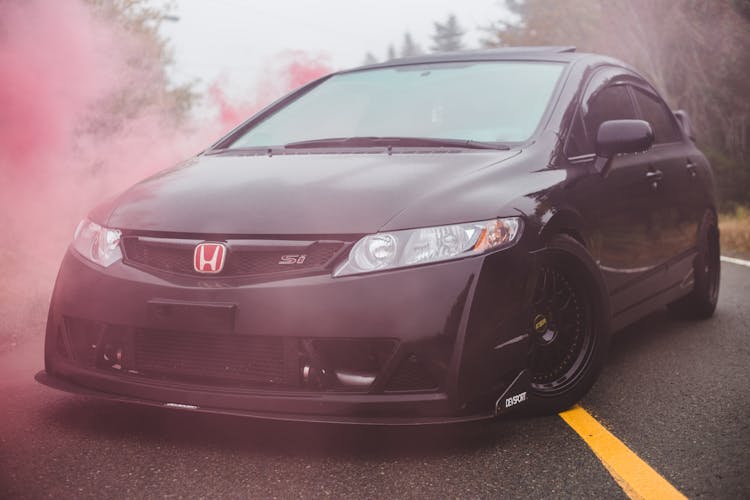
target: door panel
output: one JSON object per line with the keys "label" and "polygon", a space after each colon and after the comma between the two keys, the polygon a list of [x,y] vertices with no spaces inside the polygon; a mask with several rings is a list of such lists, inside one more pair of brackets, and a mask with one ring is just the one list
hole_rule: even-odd
{"label": "door panel", "polygon": [[[650,167],[645,154],[627,154],[615,157],[608,175],[602,176],[589,164],[590,174],[575,188],[579,191],[574,195],[586,224],[589,248],[601,271],[610,292],[612,310],[615,314],[648,297],[652,286],[663,278],[663,269],[658,268],[661,261],[659,234],[655,213],[658,207],[658,198],[651,178],[647,176]],[[586,137],[568,141],[568,145],[574,144],[578,153],[593,153],[596,134],[600,123],[609,120],[638,118],[637,111],[625,81],[620,81],[618,75],[604,73],[593,77],[584,95],[579,111]]]}
{"label": "door panel", "polygon": [[660,269],[660,236],[655,216],[657,197],[651,181],[646,175],[649,169],[642,155],[626,155],[615,158],[608,176],[600,179],[595,189],[597,194],[593,196],[591,209],[593,226],[590,232],[592,254],[597,262],[610,291],[612,309],[615,314],[649,295],[654,282],[658,281],[663,273]]}
{"label": "door panel", "polygon": [[689,149],[687,142],[671,112],[659,97],[642,87],[634,86],[631,90],[637,106],[640,118],[650,122],[655,135],[655,144],[645,155],[649,165],[663,173],[663,181],[657,191],[657,205],[654,215],[655,228],[660,232],[659,259],[667,268],[664,282],[660,284],[662,289],[684,282],[692,269],[692,254],[695,248],[699,224],[703,214],[702,204],[695,199],[695,194],[699,191],[697,183],[697,170],[692,167],[688,157]]}

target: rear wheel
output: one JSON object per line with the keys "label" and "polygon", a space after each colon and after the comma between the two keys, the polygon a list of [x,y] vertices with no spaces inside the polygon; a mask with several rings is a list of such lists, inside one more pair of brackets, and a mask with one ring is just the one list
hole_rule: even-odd
{"label": "rear wheel", "polygon": [[538,274],[530,321],[532,348],[529,363],[531,386],[529,407],[533,413],[556,413],[569,407],[580,399],[593,385],[603,365],[609,342],[609,315],[606,292],[598,276],[595,264],[583,246],[569,236],[555,236],[550,242]]}
{"label": "rear wheel", "polygon": [[692,319],[705,319],[712,316],[717,305],[720,281],[720,253],[719,232],[716,217],[712,212],[705,215],[701,229],[698,253],[695,259],[693,268],[694,278],[694,287],[690,294],[669,305],[670,311],[681,317]]}

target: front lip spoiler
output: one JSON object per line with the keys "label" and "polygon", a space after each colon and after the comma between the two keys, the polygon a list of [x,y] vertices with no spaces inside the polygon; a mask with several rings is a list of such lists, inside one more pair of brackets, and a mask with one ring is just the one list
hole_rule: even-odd
{"label": "front lip spoiler", "polygon": [[495,414],[491,413],[445,417],[353,417],[278,413],[260,412],[197,406],[177,402],[159,401],[109,393],[84,387],[41,370],[34,377],[37,382],[48,387],[77,395],[119,402],[207,413],[246,417],[265,420],[296,422],[358,425],[375,426],[404,426],[454,424],[478,421],[494,418]]}

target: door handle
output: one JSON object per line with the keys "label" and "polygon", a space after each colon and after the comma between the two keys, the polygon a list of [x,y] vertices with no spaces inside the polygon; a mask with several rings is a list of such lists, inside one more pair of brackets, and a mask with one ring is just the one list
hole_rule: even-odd
{"label": "door handle", "polygon": [[663,172],[660,170],[649,170],[646,174],[646,179],[651,182],[657,182],[663,179]]}
{"label": "door handle", "polygon": [[691,178],[695,178],[697,175],[697,166],[692,161],[688,161],[686,164],[686,169]]}
{"label": "door handle", "polygon": [[646,178],[650,185],[652,190],[656,191],[659,187],[659,183],[663,178],[663,171],[650,167],[646,174]]}

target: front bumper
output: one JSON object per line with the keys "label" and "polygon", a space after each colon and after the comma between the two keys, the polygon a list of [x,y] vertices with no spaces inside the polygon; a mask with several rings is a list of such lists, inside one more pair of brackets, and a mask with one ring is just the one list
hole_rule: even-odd
{"label": "front bumper", "polygon": [[[495,403],[524,369],[529,348],[526,336],[529,298],[534,265],[529,253],[519,246],[489,255],[401,270],[335,279],[325,274],[268,282],[241,282],[213,278],[190,281],[151,274],[119,262],[104,270],[69,251],[62,263],[50,309],[45,347],[46,371],[38,373],[37,380],[56,389],[143,404],[276,419],[354,423],[441,423],[492,417],[497,413]],[[233,340],[261,336],[267,339],[294,339],[295,346],[318,342],[391,341],[394,348],[380,361],[374,381],[365,388],[305,386],[302,376],[303,362],[294,360],[284,369],[295,384],[244,384],[236,377],[224,385],[221,380],[179,379],[146,374],[141,370],[127,370],[85,361],[75,349],[76,323],[103,324],[123,338],[170,332],[190,338],[212,335]],[[392,387],[401,364],[415,359],[428,371],[434,383],[421,387]],[[91,356],[103,355],[99,345]]]}
{"label": "front bumper", "polygon": [[[298,422],[398,426],[457,423],[474,421],[492,418],[495,414],[491,412],[440,416],[439,410],[444,404],[445,395],[437,394],[432,397],[406,403],[400,398],[380,398],[371,396],[355,398],[347,397],[339,401],[330,397],[321,398],[316,405],[321,413],[298,413],[303,408],[295,398],[290,398],[287,405],[279,405],[276,397],[272,406],[269,401],[263,401],[262,410],[254,409],[248,404],[253,395],[239,393],[229,394],[218,394],[212,391],[200,393],[193,388],[185,390],[166,390],[162,385],[141,391],[131,384],[127,395],[109,391],[106,386],[121,387],[117,380],[106,381],[99,376],[92,380],[90,374],[82,373],[74,377],[77,382],[41,371],[34,377],[39,383],[58,390],[87,397],[173,409],[256,418],[260,419]],[[206,401],[203,406],[181,402],[172,402],[171,398],[180,401]],[[436,416],[427,416],[432,406],[437,410]],[[152,398],[135,395],[141,393],[154,393]],[[397,413],[387,411],[394,404],[398,406]],[[104,388],[92,389],[90,385]],[[309,410],[311,405],[305,405],[305,410]],[[273,406],[277,411],[269,410]]]}

